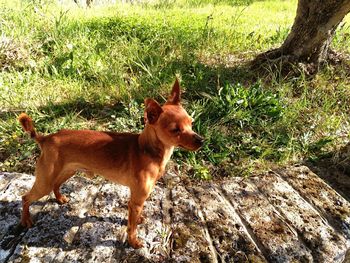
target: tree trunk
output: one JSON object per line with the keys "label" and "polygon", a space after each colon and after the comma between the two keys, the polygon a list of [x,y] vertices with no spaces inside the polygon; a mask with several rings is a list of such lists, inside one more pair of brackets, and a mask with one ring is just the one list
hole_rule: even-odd
{"label": "tree trunk", "polygon": [[260,66],[265,63],[277,62],[282,64],[285,69],[290,70],[291,63],[294,65],[302,63],[312,70],[308,73],[313,73],[317,72],[319,65],[328,59],[329,51],[329,47],[335,31],[337,27],[346,14],[350,12],[350,0],[299,0],[298,4],[296,17],[290,33],[280,48],[272,50],[257,56],[253,63],[253,67]]}

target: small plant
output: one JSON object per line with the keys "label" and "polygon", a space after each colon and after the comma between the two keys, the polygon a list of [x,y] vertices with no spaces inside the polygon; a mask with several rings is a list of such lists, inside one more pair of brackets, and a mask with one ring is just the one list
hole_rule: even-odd
{"label": "small plant", "polygon": [[117,114],[115,114],[115,113],[110,116],[111,118],[108,125],[108,129],[116,131],[120,131],[139,132],[143,129],[143,105],[139,104],[135,100],[131,100],[128,104],[123,104],[123,110]]}
{"label": "small plant", "polygon": [[268,153],[270,146],[265,144],[263,140],[272,140],[272,138],[266,138],[269,126],[282,117],[284,110],[284,106],[282,101],[277,94],[264,90],[260,84],[255,84],[250,87],[245,87],[240,84],[233,85],[227,84],[219,89],[217,93],[211,94],[206,94],[204,98],[194,104],[193,110],[195,122],[194,129],[206,139],[205,144],[197,154],[183,152],[177,153],[181,155],[185,155],[188,161],[194,168],[194,173],[197,178],[208,179],[207,169],[205,166],[210,166],[214,167],[219,166],[226,162],[234,162],[249,155],[254,158],[270,158],[274,152]]}

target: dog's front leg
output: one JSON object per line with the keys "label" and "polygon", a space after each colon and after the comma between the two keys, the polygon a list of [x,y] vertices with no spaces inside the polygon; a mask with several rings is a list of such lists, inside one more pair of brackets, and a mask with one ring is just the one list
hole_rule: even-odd
{"label": "dog's front leg", "polygon": [[145,199],[134,200],[136,199],[132,197],[131,198],[128,204],[128,214],[129,212],[128,219],[128,225],[127,229],[128,235],[128,241],[131,246],[136,249],[143,247],[143,245],[141,241],[137,239],[137,226],[141,217],[142,210],[144,205]]}

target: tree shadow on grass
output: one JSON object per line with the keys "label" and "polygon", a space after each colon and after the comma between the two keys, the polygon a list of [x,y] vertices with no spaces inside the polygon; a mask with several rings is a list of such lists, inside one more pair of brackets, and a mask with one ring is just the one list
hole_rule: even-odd
{"label": "tree shadow on grass", "polygon": [[[78,98],[73,100],[65,102],[55,103],[49,103],[49,104],[37,107],[36,111],[43,114],[52,120],[65,116],[71,113],[78,113],[82,117],[88,120],[96,118],[107,117],[111,111],[119,111],[123,109],[123,105],[121,103],[117,102],[111,105],[109,104],[103,104],[99,102],[94,102],[88,101],[83,98]],[[4,111],[0,112],[0,120],[7,121],[11,119],[15,119],[20,113],[25,112],[25,109],[11,109]],[[33,111],[30,108],[28,111],[29,112]]]}
{"label": "tree shadow on grass", "polygon": [[[172,31],[165,30],[169,36],[169,45],[165,61],[156,40],[151,48],[150,52],[140,52],[141,63],[151,70],[150,74],[145,73],[144,69],[137,64],[129,61],[125,62],[125,72],[108,76],[112,77],[123,75],[127,94],[116,94],[113,102],[113,94],[109,94],[112,99],[106,103],[101,102],[101,98],[95,100],[82,97],[64,101],[54,102],[32,109],[28,109],[28,113],[32,116],[38,132],[51,133],[61,129],[94,128],[95,123],[100,127],[114,128],[112,115],[117,118],[122,115],[127,116],[129,98],[136,102],[137,106],[141,108],[145,97],[152,97],[162,103],[167,98],[176,74],[181,74],[182,80],[181,84],[184,88],[183,98],[185,107],[189,109],[188,105],[209,96],[216,96],[220,88],[227,83],[251,83],[256,79],[247,66],[240,63],[234,64],[227,64],[223,58],[201,58],[193,52],[198,48],[196,40],[191,32],[183,31],[181,26]],[[162,40],[163,36],[159,38],[159,30],[148,24],[139,24],[120,18],[105,19],[83,22],[72,25],[89,29],[91,37],[100,36],[95,48],[97,54],[114,41],[116,37],[135,38],[142,42],[154,38]],[[15,165],[5,169],[13,171],[32,171],[33,161],[22,170],[18,161],[25,163],[22,155],[26,154],[34,148],[33,143],[30,147],[24,146],[24,151],[20,152],[9,147],[5,148],[0,153],[0,161],[4,162],[9,159]],[[16,110],[10,109],[0,113],[0,121],[12,122],[4,133],[11,134],[16,131],[18,138],[20,133],[20,126],[16,120],[18,115],[24,110]],[[83,79],[85,85],[92,87],[114,84],[118,85],[118,80],[114,79],[107,83],[97,83],[89,78],[72,74],[71,78]],[[182,56],[168,56],[172,51],[172,44],[181,45]],[[127,78],[137,78],[137,85],[129,84]],[[140,115],[137,123],[142,123],[143,114]],[[169,87],[165,90],[162,85],[169,82]],[[38,150],[30,157],[37,156]],[[106,74],[105,78],[97,78],[101,80],[108,79]],[[74,123],[79,118],[79,124]],[[128,72],[129,67],[133,69]],[[11,159],[11,155],[16,157]]]}

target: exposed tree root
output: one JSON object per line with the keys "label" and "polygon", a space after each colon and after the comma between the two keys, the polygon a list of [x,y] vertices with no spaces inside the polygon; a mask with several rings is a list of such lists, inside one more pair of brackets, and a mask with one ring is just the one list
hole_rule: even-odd
{"label": "exposed tree root", "polygon": [[280,48],[276,49],[273,49],[258,55],[250,64],[250,68],[260,75],[265,76],[279,76],[285,78],[293,77],[303,75],[309,78],[313,78],[317,74],[319,70],[328,65],[337,66],[341,66],[346,69],[350,71],[350,60],[349,56],[346,56],[333,50],[329,50],[326,59],[321,63],[306,61],[294,55],[284,54],[283,53]]}
{"label": "exposed tree root", "polygon": [[300,60],[296,56],[287,54],[283,54],[280,49],[274,49],[263,53],[259,55],[252,61],[250,65],[251,69],[264,76],[271,75],[278,75],[285,78],[298,76],[303,75],[307,76],[312,78],[318,71],[318,65],[312,62],[304,62]]}
{"label": "exposed tree root", "polygon": [[336,51],[331,49],[329,49],[326,62],[330,65],[337,66],[341,66],[350,71],[350,56]]}

